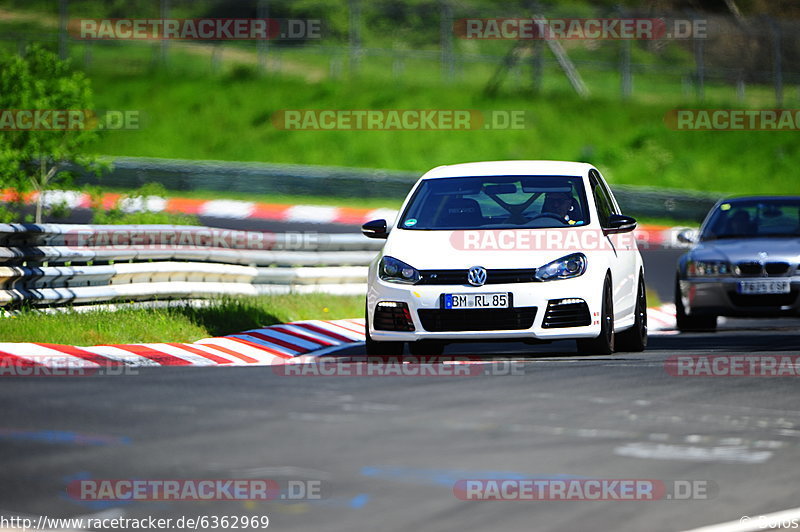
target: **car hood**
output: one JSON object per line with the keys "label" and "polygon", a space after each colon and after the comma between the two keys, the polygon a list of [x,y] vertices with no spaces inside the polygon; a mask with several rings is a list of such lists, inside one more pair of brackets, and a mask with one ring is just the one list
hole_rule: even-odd
{"label": "car hood", "polygon": [[[751,238],[749,239],[724,239],[707,241],[700,244],[690,252],[690,259],[695,260],[723,260],[735,263],[745,261],[762,260],[766,262],[773,262],[780,261],[794,263],[800,261],[800,238]],[[760,256],[759,253],[766,253],[766,256]]]}
{"label": "car hood", "polygon": [[[395,230],[391,232],[383,251],[383,255],[389,255],[405,262],[418,269],[466,269],[477,265],[491,269],[536,268],[577,251],[561,249],[550,250],[530,249],[536,246],[525,246],[515,249],[502,248],[489,246],[490,249],[465,249],[463,244],[465,233],[475,233],[474,231],[418,230]],[[507,233],[516,230],[503,230]]]}

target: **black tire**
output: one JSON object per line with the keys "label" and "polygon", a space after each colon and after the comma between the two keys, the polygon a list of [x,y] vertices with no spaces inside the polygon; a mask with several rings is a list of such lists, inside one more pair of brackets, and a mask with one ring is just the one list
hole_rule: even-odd
{"label": "black tire", "polygon": [[683,305],[681,292],[678,278],[676,278],[674,300],[675,300],[677,328],[682,332],[703,331],[712,331],[716,330],[717,324],[717,315],[699,315],[687,314]]}
{"label": "black tire", "polygon": [[630,352],[640,352],[644,351],[647,345],[648,336],[647,315],[647,303],[646,290],[643,272],[640,275],[639,284],[637,290],[637,296],[635,312],[635,321],[633,327],[618,334],[616,340],[616,346],[617,351]]}
{"label": "black tire", "polygon": [[398,357],[403,354],[404,342],[378,341],[372,339],[369,332],[369,312],[365,303],[365,338],[366,352],[368,356],[379,356]]}
{"label": "black tire", "polygon": [[601,314],[601,332],[597,338],[589,339],[580,339],[576,341],[579,354],[596,355],[607,355],[612,354],[615,350],[615,344],[616,340],[614,331],[613,300],[609,277],[606,277],[603,289],[603,302]]}
{"label": "black tire", "polygon": [[418,341],[414,342],[409,342],[409,350],[412,355],[419,357],[437,357],[442,355],[446,345],[444,342],[434,341]]}

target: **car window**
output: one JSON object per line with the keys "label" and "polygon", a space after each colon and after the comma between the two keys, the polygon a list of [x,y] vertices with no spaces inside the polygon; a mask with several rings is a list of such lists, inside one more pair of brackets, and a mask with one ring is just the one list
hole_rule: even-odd
{"label": "car window", "polygon": [[601,182],[594,173],[590,173],[590,183],[598,214],[598,218],[601,226],[606,227],[608,224],[610,216],[615,211],[613,203]]}
{"label": "car window", "polygon": [[575,176],[478,176],[458,178],[430,179],[422,182],[411,199],[398,226],[404,229],[421,230],[470,229],[483,228],[487,229],[561,227],[587,224],[589,220],[585,193],[582,178]]}
{"label": "car window", "polygon": [[591,172],[595,177],[597,181],[599,186],[604,194],[610,207],[610,212],[616,214],[621,214],[620,210],[616,204],[614,197],[604,179],[596,172],[593,169]]}
{"label": "car window", "polygon": [[711,213],[704,227],[701,239],[706,240],[718,238],[743,238],[765,236],[800,236],[800,199],[792,198],[779,199],[735,201],[723,202]]}

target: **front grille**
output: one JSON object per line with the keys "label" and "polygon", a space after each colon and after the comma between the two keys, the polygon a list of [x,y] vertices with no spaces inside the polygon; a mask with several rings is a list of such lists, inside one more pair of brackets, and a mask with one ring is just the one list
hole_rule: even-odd
{"label": "front grille", "polygon": [[[467,280],[468,270],[464,269],[456,270],[421,270],[418,284],[427,285],[469,285]],[[518,283],[536,282],[535,276],[536,268],[528,269],[487,269],[487,276],[486,285],[493,284]]]}
{"label": "front grille", "polygon": [[765,270],[768,275],[784,275],[789,272],[790,267],[789,263],[781,262],[771,262],[765,264]]}
{"label": "front grille", "polygon": [[373,326],[376,330],[397,331],[414,331],[415,329],[407,304],[403,302],[398,303],[392,303],[393,306],[385,306],[377,304],[373,318]]}
{"label": "front grille", "polygon": [[742,307],[778,307],[792,305],[797,301],[798,293],[800,293],[797,289],[793,289],[789,293],[779,294],[740,294],[736,292],[729,292],[729,297],[734,305]]}
{"label": "front grille", "polygon": [[741,276],[761,276],[765,274],[769,276],[779,276],[786,275],[790,270],[790,264],[785,262],[771,262],[764,264],[756,262],[742,262],[737,264],[737,273]]}
{"label": "front grille", "polygon": [[520,330],[532,327],[536,315],[537,307],[517,307],[519,308],[496,309],[420,309],[418,313],[423,328],[427,331],[433,332],[454,331]]}
{"label": "front grille", "polygon": [[591,318],[588,306],[585,302],[578,302],[574,303],[560,304],[560,300],[553,300],[548,303],[547,311],[543,320],[542,328],[560,328],[586,326],[591,324]]}
{"label": "front grille", "polygon": [[744,276],[753,276],[762,274],[762,264],[755,262],[740,262],[737,266],[737,274]]}

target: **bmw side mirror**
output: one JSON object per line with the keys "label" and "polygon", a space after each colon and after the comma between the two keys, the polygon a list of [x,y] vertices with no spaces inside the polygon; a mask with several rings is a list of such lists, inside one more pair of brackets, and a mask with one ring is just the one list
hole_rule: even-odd
{"label": "bmw side mirror", "polygon": [[696,229],[687,228],[682,230],[678,233],[676,237],[679,242],[687,244],[693,244],[697,242],[698,238],[698,233]]}
{"label": "bmw side mirror", "polygon": [[610,214],[607,225],[603,228],[605,233],[610,234],[624,233],[633,231],[637,225],[637,221],[632,217],[619,214]]}
{"label": "bmw side mirror", "polygon": [[389,233],[387,227],[387,222],[383,219],[370,221],[362,225],[361,231],[363,235],[369,238],[382,239],[386,239]]}

